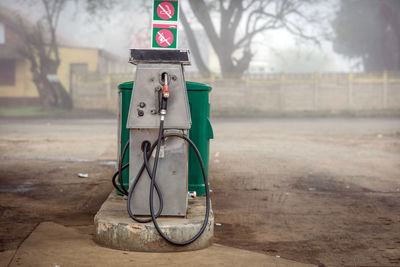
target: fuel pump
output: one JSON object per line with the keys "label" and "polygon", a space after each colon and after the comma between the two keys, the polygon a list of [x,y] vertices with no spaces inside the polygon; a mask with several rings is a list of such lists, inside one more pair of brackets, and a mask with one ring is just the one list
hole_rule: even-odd
{"label": "fuel pump", "polygon": [[[130,129],[130,141],[126,144],[119,162],[119,169],[113,178],[113,184],[122,194],[127,195],[127,210],[131,218],[137,222],[144,223],[152,222],[161,236],[171,244],[182,246],[194,242],[204,231],[207,225],[210,211],[210,202],[207,176],[201,156],[195,145],[187,136],[191,126],[191,119],[184,75],[184,65],[189,65],[189,51],[183,50],[132,49],[130,63],[137,65],[136,78],[126,127]],[[203,223],[197,234],[188,240],[181,242],[174,241],[161,230],[156,219],[161,216],[175,216],[182,217],[186,216],[188,201],[188,149],[190,145],[193,149],[199,160],[206,190],[206,210]],[[122,170],[129,167],[129,189],[124,187],[121,176]],[[123,159],[129,146],[129,164],[122,166]],[[151,216],[145,219],[137,216]]]}

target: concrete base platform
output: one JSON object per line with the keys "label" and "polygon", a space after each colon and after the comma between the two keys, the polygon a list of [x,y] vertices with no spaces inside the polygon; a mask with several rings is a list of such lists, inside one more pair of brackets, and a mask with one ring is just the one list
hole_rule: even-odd
{"label": "concrete base platform", "polygon": [[[143,224],[136,222],[129,217],[126,206],[127,202],[125,197],[119,196],[113,191],[104,203],[94,218],[95,232],[95,241],[100,245],[111,248],[129,251],[154,252],[163,252],[186,251],[202,249],[210,246],[213,242],[214,222],[214,216],[211,208],[207,227],[204,232],[196,241],[189,245],[185,246],[174,246],[163,239],[156,230],[152,222]],[[160,217],[157,221],[160,227],[165,234],[173,240],[181,242],[189,239],[195,235],[199,230],[203,222],[205,211],[205,197],[198,197],[194,199],[189,199],[187,217]]]}

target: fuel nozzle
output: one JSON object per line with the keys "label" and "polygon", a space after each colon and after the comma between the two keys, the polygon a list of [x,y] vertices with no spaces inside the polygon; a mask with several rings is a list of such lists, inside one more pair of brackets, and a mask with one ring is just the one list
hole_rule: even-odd
{"label": "fuel nozzle", "polygon": [[164,84],[162,92],[161,107],[160,113],[161,115],[161,120],[163,121],[165,120],[165,116],[167,112],[167,101],[170,95],[169,91],[168,80],[168,74],[166,73],[162,73],[163,77]]}
{"label": "fuel nozzle", "polygon": [[166,73],[163,74],[164,78],[163,76],[164,84],[162,93],[162,97],[164,98],[168,98],[169,97],[169,93],[168,78],[168,74]]}

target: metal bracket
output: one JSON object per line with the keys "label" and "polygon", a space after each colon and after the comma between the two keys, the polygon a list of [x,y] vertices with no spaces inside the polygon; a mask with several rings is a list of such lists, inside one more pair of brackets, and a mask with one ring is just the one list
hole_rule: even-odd
{"label": "metal bracket", "polygon": [[134,65],[141,64],[158,64],[156,63],[172,64],[191,65],[189,57],[189,50],[185,50],[181,49],[181,50],[175,49],[177,50],[153,49],[131,49],[131,55],[128,63],[136,64]]}

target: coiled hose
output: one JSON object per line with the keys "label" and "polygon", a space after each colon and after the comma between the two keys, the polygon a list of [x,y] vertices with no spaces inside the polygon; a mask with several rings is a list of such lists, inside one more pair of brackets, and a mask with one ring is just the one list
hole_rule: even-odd
{"label": "coiled hose", "polygon": [[[164,120],[160,121],[159,133],[157,141],[151,145],[147,140],[142,143],[143,159],[143,163],[131,186],[128,190],[124,187],[122,177],[122,171],[128,167],[129,163],[123,166],[123,162],[127,149],[129,146],[129,141],[125,146],[118,166],[118,170],[114,175],[112,179],[113,184],[117,191],[124,195],[128,196],[127,210],[132,219],[140,223],[147,223],[152,221],[159,234],[167,241],[172,244],[178,246],[184,246],[190,244],[199,238],[205,230],[207,226],[210,210],[210,200],[208,180],[204,165],[199,151],[195,145],[186,135],[177,133],[164,133]],[[168,137],[176,137],[185,140],[193,149],[198,159],[202,171],[206,194],[206,210],[202,226],[198,232],[190,239],[182,242],[178,242],[171,239],[163,233],[157,221],[157,217],[159,217],[163,208],[163,200],[162,193],[156,182],[157,169],[161,145],[161,142]],[[151,218],[147,219],[139,219],[131,212],[131,201],[134,190],[145,169],[150,177],[151,181],[150,185],[149,202]],[[159,210],[155,214],[153,200],[154,190],[155,189],[159,199]],[[156,153],[152,171],[151,170],[149,162],[150,157],[156,147]],[[119,187],[117,184],[115,179],[118,177]]]}

